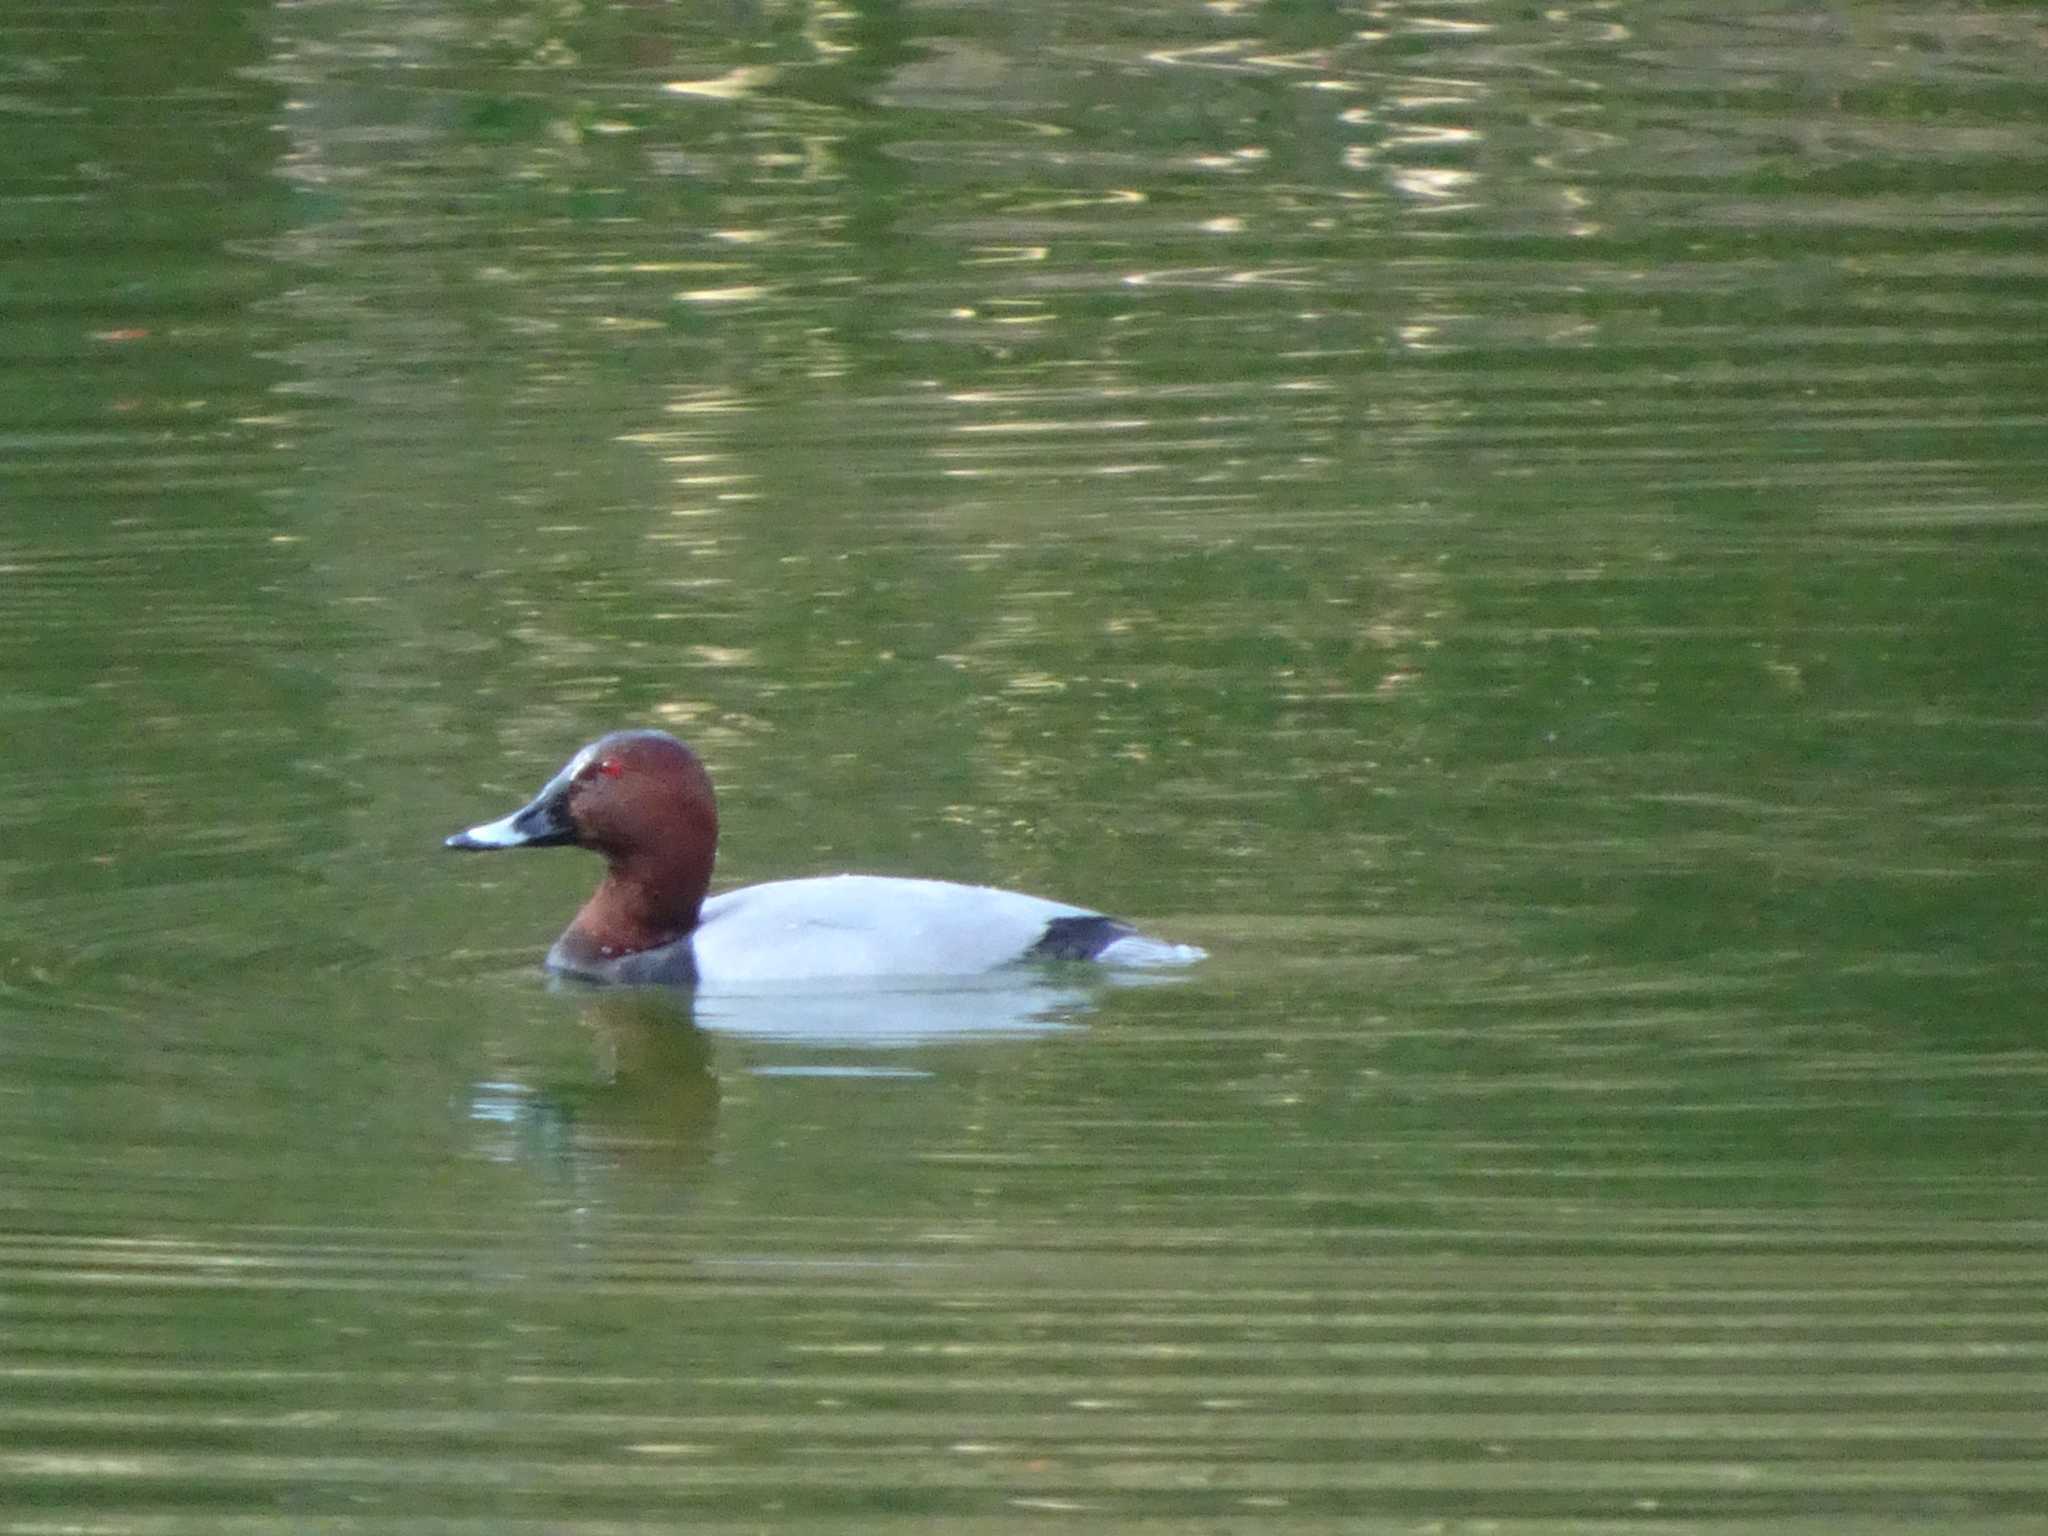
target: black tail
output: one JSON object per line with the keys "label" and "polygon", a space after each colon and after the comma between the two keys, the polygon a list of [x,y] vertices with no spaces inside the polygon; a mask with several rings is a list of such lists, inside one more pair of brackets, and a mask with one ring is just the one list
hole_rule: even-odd
{"label": "black tail", "polygon": [[1135,932],[1131,926],[1116,919],[1096,914],[1057,917],[1049,921],[1043,935],[1025,954],[1026,959],[1077,960],[1094,960],[1110,944]]}

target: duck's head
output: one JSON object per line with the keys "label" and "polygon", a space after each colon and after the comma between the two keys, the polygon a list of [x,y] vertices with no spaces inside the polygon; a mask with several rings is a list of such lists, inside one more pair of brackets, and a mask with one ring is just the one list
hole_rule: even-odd
{"label": "duck's head", "polygon": [[462,851],[573,845],[601,852],[610,867],[599,912],[591,918],[632,911],[635,921],[653,931],[681,931],[691,926],[709,883],[717,839],[717,816],[710,778],[694,751],[676,738],[654,729],[613,732],[583,747],[525,806],[498,820],[474,826],[445,839],[445,848]]}

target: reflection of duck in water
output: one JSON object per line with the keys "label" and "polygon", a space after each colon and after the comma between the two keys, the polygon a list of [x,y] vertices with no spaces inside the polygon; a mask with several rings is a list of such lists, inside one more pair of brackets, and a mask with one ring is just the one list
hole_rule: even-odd
{"label": "reflection of duck in water", "polygon": [[710,1161],[720,1111],[721,1093],[711,1031],[768,1046],[804,1046],[800,1060],[780,1051],[764,1062],[757,1049],[739,1070],[775,1076],[892,1077],[926,1074],[873,1060],[876,1049],[900,1062],[899,1048],[966,1041],[1015,1039],[1065,1030],[1094,1004],[1095,990],[1021,972],[939,982],[870,983],[707,998],[669,989],[568,987],[591,1038],[595,1070],[528,1081],[509,1079],[477,1083],[469,1102],[472,1119],[506,1127],[492,1156],[573,1168],[585,1162],[651,1164],[673,1172],[699,1169]]}
{"label": "reflection of duck in water", "polygon": [[538,1156],[545,1161],[630,1158],[693,1168],[709,1162],[721,1099],[709,1039],[691,1020],[686,996],[641,989],[588,992],[580,1016],[592,1035],[597,1072],[570,1081],[535,1084],[501,1081],[478,1084],[470,1099],[473,1119],[503,1122],[517,1131],[517,1145],[506,1149],[507,1156]]}
{"label": "reflection of duck in water", "polygon": [[1177,965],[1202,958],[1201,949],[1154,939],[1105,914],[1017,892],[939,881],[855,875],[770,882],[706,898],[715,854],[717,819],[710,777],[689,747],[659,731],[621,731],[585,746],[522,810],[447,838],[449,849],[480,850],[567,844],[591,848],[607,857],[606,877],[546,958],[551,971],[606,982],[688,985],[721,992],[797,982],[882,976],[971,976],[1024,960],[1082,960],[1121,966]]}
{"label": "reflection of duck in water", "polygon": [[1053,1033],[1073,1027],[1074,1018],[1092,1009],[1098,989],[1080,984],[1061,985],[1048,977],[1020,969],[962,978],[872,980],[831,985],[798,983],[740,993],[698,994],[694,1001],[694,1020],[707,1031],[752,1039],[826,1046],[898,1047],[958,1040],[1012,1038]]}

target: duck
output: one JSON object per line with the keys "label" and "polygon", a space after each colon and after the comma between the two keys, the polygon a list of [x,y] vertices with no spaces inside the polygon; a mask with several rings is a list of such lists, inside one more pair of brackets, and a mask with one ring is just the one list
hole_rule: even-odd
{"label": "duck", "polygon": [[696,752],[663,730],[627,728],[588,742],[521,809],[446,837],[445,848],[466,853],[569,845],[595,851],[607,861],[603,880],[545,956],[549,973],[601,983],[735,991],[791,983],[831,983],[858,978],[970,976],[1030,962],[1076,961],[1114,967],[1182,966],[1206,957],[1200,947],[1157,939],[1101,911],[1005,889],[932,879],[860,874],[781,879],[709,895],[719,833],[712,779]]}

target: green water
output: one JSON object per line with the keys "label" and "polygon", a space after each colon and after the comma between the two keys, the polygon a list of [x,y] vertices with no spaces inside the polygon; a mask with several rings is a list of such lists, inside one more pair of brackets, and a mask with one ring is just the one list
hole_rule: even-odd
{"label": "green water", "polygon": [[[0,1535],[309,1532],[1651,1532],[2036,1531],[2048,1506],[2048,1052],[2042,1040],[2048,792],[2048,51],[2028,6],[1181,6],[330,4],[21,4],[0,16]],[[513,807],[585,739],[625,723],[663,724],[699,745],[722,792],[721,884],[853,868],[1007,884],[1129,915],[1213,954],[1178,985],[1105,985],[1060,974],[855,1006],[718,1008],[549,990],[535,966],[596,873],[583,854],[445,858],[443,834]]]}

